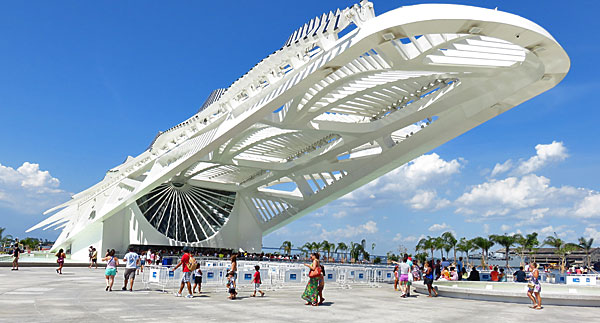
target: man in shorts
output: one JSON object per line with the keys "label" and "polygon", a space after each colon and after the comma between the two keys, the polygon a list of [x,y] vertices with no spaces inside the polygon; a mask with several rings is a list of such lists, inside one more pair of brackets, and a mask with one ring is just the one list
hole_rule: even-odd
{"label": "man in shorts", "polygon": [[187,298],[193,298],[192,289],[191,290],[192,271],[189,270],[188,265],[190,258],[189,249],[187,246],[182,249],[184,253],[177,265],[170,270],[174,271],[182,265],[182,277],[179,292],[174,295],[177,297],[181,297],[184,286],[187,284],[188,293]]}
{"label": "man in shorts", "polygon": [[140,259],[137,253],[134,252],[133,248],[129,247],[129,252],[125,255],[123,259],[126,263],[126,267],[124,275],[124,284],[122,288],[123,291],[127,290],[127,284],[129,280],[130,282],[129,291],[133,291],[133,285],[136,273],[136,269],[140,264]]}
{"label": "man in shorts", "polygon": [[93,247],[92,250],[91,259],[91,263],[89,267],[91,270],[92,264],[97,270],[97,260],[98,254],[96,248]]}

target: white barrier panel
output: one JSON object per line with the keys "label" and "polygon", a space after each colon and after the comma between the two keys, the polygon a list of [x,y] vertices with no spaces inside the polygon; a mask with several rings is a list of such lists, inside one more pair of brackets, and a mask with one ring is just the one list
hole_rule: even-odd
{"label": "white barrier panel", "polygon": [[149,271],[149,275],[148,282],[151,283],[159,283],[160,281],[160,270],[158,269],[152,269]]}
{"label": "white barrier panel", "polygon": [[337,270],[335,269],[326,269],[325,271],[324,280],[327,282],[336,282],[337,280]]}
{"label": "white barrier panel", "polygon": [[364,282],[368,281],[368,279],[367,274],[365,270],[356,270],[354,274],[354,281],[359,282]]}
{"label": "white barrier panel", "polygon": [[571,285],[591,286],[595,286],[597,281],[597,277],[594,275],[568,275],[567,277],[566,284]]}
{"label": "white barrier panel", "polygon": [[383,269],[377,269],[376,274],[378,279],[384,282],[389,282],[394,281],[394,274],[393,270]]}
{"label": "white barrier panel", "polygon": [[302,270],[300,269],[286,269],[285,273],[284,282],[289,283],[301,283],[302,281]]}
{"label": "white barrier panel", "polygon": [[216,267],[208,267],[202,268],[203,274],[203,281],[207,283],[217,283],[223,281],[223,273],[221,269]]}

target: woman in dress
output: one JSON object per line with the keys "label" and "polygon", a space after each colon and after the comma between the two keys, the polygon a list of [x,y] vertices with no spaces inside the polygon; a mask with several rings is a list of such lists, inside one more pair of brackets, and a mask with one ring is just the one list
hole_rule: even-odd
{"label": "woman in dress", "polygon": [[115,256],[115,250],[113,249],[108,252],[108,254],[106,257],[101,260],[106,261],[107,261],[107,265],[105,271],[106,285],[106,291],[112,291],[112,287],[114,283],[114,279],[116,274],[116,269],[118,265],[118,260]]}
{"label": "woman in dress", "polygon": [[321,273],[319,258],[319,253],[312,253],[310,257],[312,264],[304,264],[310,269],[309,274],[309,280],[302,296],[302,298],[307,302],[306,305],[318,306],[317,300],[318,296],[318,289]]}
{"label": "woman in dress", "polygon": [[60,249],[56,255],[57,259],[58,266],[59,266],[56,270],[56,271],[58,274],[62,274],[62,270],[66,256],[63,249]]}
{"label": "woman in dress", "polygon": [[541,293],[541,285],[539,281],[539,274],[538,265],[535,263],[531,263],[529,267],[530,271],[528,274],[529,281],[528,284],[528,290],[527,294],[534,305],[530,307],[534,309],[540,310],[542,309],[540,291]]}

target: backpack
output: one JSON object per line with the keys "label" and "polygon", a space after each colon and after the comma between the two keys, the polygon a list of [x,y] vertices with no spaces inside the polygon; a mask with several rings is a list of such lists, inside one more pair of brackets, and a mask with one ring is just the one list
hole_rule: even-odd
{"label": "backpack", "polygon": [[190,257],[188,263],[186,265],[189,271],[192,272],[196,270],[198,266],[198,264],[195,258],[191,256]]}

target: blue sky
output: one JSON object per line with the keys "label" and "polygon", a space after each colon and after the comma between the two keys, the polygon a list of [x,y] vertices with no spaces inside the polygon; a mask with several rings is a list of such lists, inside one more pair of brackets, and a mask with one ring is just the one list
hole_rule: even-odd
{"label": "blue sky", "polygon": [[[58,3],[34,1],[0,3],[0,123],[0,224],[10,234],[23,238],[25,229],[43,219],[41,212],[101,180],[106,171],[145,149],[159,130],[164,130],[193,115],[213,88],[225,87],[283,44],[292,31],[321,12],[351,5],[353,1],[247,1],[207,2],[190,1],[164,2],[159,1],[97,2],[66,1]],[[357,241],[363,238],[376,243],[376,254],[397,250],[400,243],[410,249],[421,235],[437,235],[448,229],[467,238],[485,234],[539,231],[545,236],[555,231],[569,241],[583,235],[600,238],[600,219],[598,125],[600,115],[594,95],[598,86],[598,13],[600,6],[596,1],[579,1],[577,7],[563,1],[522,1],[435,1],[477,5],[518,14],[543,26],[560,42],[571,58],[571,69],[565,80],[551,91],[533,99],[430,152],[426,156],[393,172],[365,189],[356,192],[265,237],[264,246],[278,246],[286,238],[299,245],[308,240]],[[417,1],[375,1],[376,14]],[[38,231],[31,234],[52,239],[58,235],[58,231]],[[400,190],[392,184],[404,182],[411,188]],[[409,181],[419,173],[419,181]]]}

